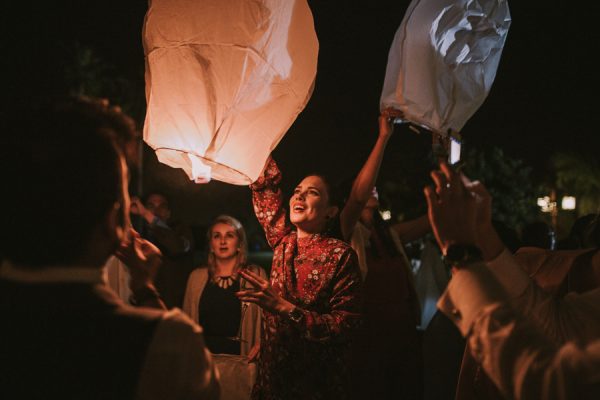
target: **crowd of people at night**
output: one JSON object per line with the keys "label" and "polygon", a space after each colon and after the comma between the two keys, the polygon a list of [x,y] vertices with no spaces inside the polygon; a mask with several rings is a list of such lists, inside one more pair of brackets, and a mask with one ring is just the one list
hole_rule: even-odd
{"label": "crowd of people at night", "polygon": [[[193,265],[194,239],[186,225],[173,223],[168,197],[156,191],[140,198],[130,195],[140,137],[132,119],[106,101],[78,96],[19,105],[1,118],[4,196],[0,278],[0,309],[5,323],[0,331],[0,398],[155,399],[230,399],[238,379],[247,385],[234,398],[263,399],[591,399],[600,397],[600,228],[598,215],[584,216],[558,250],[552,231],[533,225],[524,230],[523,246],[493,222],[492,199],[483,183],[471,180],[441,159],[431,174],[433,184],[423,189],[428,214],[412,220],[392,223],[382,220],[375,184],[398,111],[385,109],[379,117],[379,133],[372,150],[357,176],[344,186],[323,175],[306,175],[289,194],[281,192],[282,172],[270,156],[259,179],[250,185],[254,211],[273,254],[270,269],[250,263],[245,227],[232,215],[217,216],[206,233],[208,253],[205,265]],[[424,307],[404,244],[429,235],[434,238],[444,281],[435,314],[423,324]],[[113,287],[105,265],[116,261],[126,268],[128,289],[124,292]],[[427,344],[442,349],[454,346],[458,351],[433,354]],[[236,363],[237,374],[226,374],[227,363]],[[133,227],[132,216],[141,221],[139,234]]]}

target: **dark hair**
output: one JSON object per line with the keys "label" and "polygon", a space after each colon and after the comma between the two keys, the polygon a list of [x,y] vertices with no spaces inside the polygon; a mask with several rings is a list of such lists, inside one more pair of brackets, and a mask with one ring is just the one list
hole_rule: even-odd
{"label": "dark hair", "polygon": [[321,179],[324,184],[327,191],[328,199],[328,205],[331,206],[338,207],[338,212],[334,217],[328,220],[323,233],[328,236],[341,239],[341,234],[340,213],[343,207],[344,199],[339,188],[339,184],[334,184],[332,178],[325,174],[321,173],[310,173],[304,177],[315,176]]}
{"label": "dark hair", "polygon": [[1,142],[3,166],[0,175],[5,186],[2,228],[0,240],[3,256],[14,263],[32,267],[47,265],[67,265],[75,262],[85,253],[93,231],[117,202],[122,202],[121,177],[121,151],[118,145],[119,130],[128,123],[119,120],[106,104],[79,98],[73,98],[58,102],[44,103],[34,106],[20,107],[1,121]]}
{"label": "dark hair", "polygon": [[335,206],[341,209],[343,205],[344,200],[339,189],[339,185],[335,183],[333,179],[329,176],[323,173],[310,173],[304,177],[315,176],[321,179],[323,182],[327,191],[328,199],[328,204],[331,206]]}

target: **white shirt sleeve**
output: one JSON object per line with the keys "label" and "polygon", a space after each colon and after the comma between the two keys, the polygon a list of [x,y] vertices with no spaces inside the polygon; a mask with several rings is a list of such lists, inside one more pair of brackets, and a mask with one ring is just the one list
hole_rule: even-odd
{"label": "white shirt sleeve", "polygon": [[165,313],[164,319],[160,321],[150,345],[141,373],[136,399],[140,400],[167,399],[218,399],[220,392],[218,380],[218,374],[211,359],[211,355],[205,345],[201,327],[196,324],[177,308]]}
{"label": "white shirt sleeve", "polygon": [[536,399],[556,400],[579,399],[600,399],[600,337],[589,343],[571,341],[559,346],[549,340],[527,320],[517,317],[514,311],[509,307],[496,304],[487,308],[474,323],[469,342],[472,354],[481,364],[488,375],[508,398],[520,400]]}
{"label": "white shirt sleeve", "polygon": [[[481,363],[488,375],[509,398],[522,399],[600,399],[600,288],[582,294],[572,293],[560,299],[542,291],[524,275],[519,276],[518,265],[512,261],[512,257],[504,257],[504,264],[500,264],[498,258],[494,266],[486,266],[482,263],[468,266],[457,271],[437,305],[459,328],[464,336],[468,336],[472,355]],[[506,267],[507,274],[516,277],[511,288],[508,280],[499,278],[497,268]],[[519,304],[516,308],[509,305]]]}
{"label": "white shirt sleeve", "polygon": [[486,263],[488,267],[498,282],[499,282],[506,292],[510,299],[516,298],[524,292],[531,281],[527,274],[514,257],[506,248],[498,257],[493,260]]}

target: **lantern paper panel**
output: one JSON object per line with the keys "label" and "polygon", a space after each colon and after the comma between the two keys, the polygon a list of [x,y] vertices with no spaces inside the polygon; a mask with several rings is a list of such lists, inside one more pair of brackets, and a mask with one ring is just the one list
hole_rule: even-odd
{"label": "lantern paper panel", "polygon": [[235,184],[249,184],[258,178],[269,155],[306,105],[312,93],[317,67],[318,44],[312,15],[306,0],[150,0],[143,30],[143,37],[146,60],[146,88],[147,110],[144,128],[144,139],[155,151],[160,162],[176,168],[182,168],[191,179],[199,183],[214,179]]}
{"label": "lantern paper panel", "polygon": [[487,96],[494,80],[511,20],[507,0],[412,0],[391,45],[381,99],[381,109],[391,107],[404,111],[405,119],[444,136],[451,132],[459,132],[470,117],[476,112]]}

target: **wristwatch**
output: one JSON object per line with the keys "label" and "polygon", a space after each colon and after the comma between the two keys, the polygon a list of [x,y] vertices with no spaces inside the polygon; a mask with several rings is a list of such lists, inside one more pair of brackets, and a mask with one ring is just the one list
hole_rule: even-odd
{"label": "wristwatch", "polygon": [[287,316],[289,320],[295,323],[299,323],[302,319],[304,315],[302,311],[297,307],[295,307],[290,311],[288,312]]}
{"label": "wristwatch", "polygon": [[482,261],[483,259],[481,250],[477,246],[465,244],[451,244],[446,250],[443,260],[445,264],[450,267],[458,267]]}

